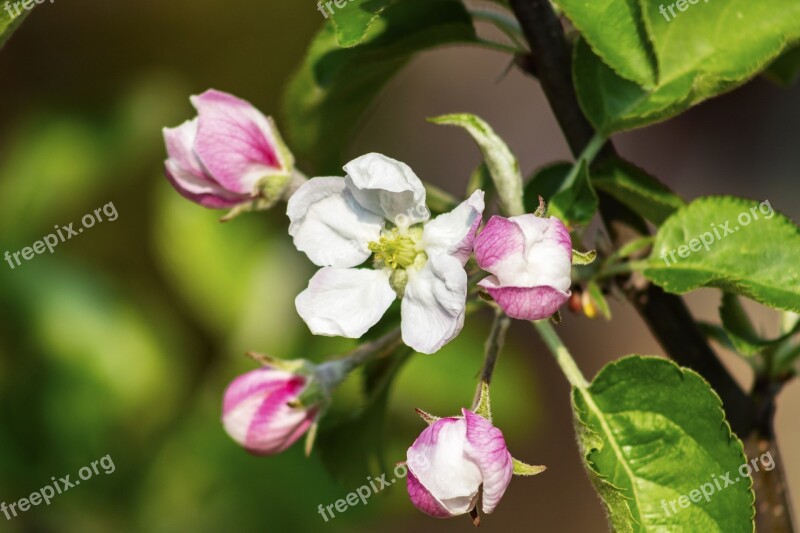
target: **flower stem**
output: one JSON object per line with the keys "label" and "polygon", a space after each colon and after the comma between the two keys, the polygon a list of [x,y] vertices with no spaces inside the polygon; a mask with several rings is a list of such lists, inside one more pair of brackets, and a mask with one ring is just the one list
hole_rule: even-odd
{"label": "flower stem", "polygon": [[499,355],[504,345],[505,341],[506,332],[512,320],[501,310],[497,309],[489,336],[486,341],[485,358],[475,396],[473,403],[473,411],[477,406],[481,396],[482,383],[490,384]]}
{"label": "flower stem", "polygon": [[567,188],[571,186],[577,178],[578,173],[584,161],[587,165],[587,167],[592,163],[599,152],[603,147],[607,141],[607,137],[599,133],[594,134],[594,135],[575,161],[567,177],[563,183],[562,188]]}
{"label": "flower stem", "polygon": [[576,388],[582,390],[588,388],[588,383],[566,347],[556,332],[549,320],[549,319],[534,321],[533,324],[552,353],[562,371],[571,385]]}

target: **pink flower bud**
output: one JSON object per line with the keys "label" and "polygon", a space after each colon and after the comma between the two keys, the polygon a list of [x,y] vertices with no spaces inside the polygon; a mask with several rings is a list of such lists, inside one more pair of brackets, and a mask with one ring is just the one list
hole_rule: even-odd
{"label": "pink flower bud", "polygon": [[271,178],[286,183],[291,175],[293,166],[292,156],[286,148],[272,120],[245,101],[223,92],[210,90],[190,98],[199,115],[175,128],[165,128],[163,132],[168,155],[165,165],[167,178],[181,195],[208,208],[228,208],[261,197]]}
{"label": "pink flower bud", "polygon": [[478,266],[494,275],[481,280],[478,285],[485,289],[508,316],[518,319],[537,320],[546,318],[554,314],[570,297],[572,246],[570,235],[563,223],[555,217],[541,218],[531,214],[508,218],[493,216],[476,240],[474,248]]}
{"label": "pink flower bud", "polygon": [[510,482],[513,471],[513,460],[506,447],[502,433],[486,419],[466,409],[462,409],[463,417],[440,418],[424,430],[408,451],[407,458],[408,473],[407,486],[412,503],[423,512],[433,517],[446,518],[472,512],[482,489],[482,509],[485,514],[493,512]]}
{"label": "pink flower bud", "polygon": [[263,367],[240,376],[229,385],[224,396],[222,422],[228,434],[249,452],[256,455],[270,455],[280,453],[290,446],[307,431],[312,424],[318,410],[316,406],[310,408],[294,407],[287,404],[296,401],[305,388],[309,378],[288,372],[267,367]]}

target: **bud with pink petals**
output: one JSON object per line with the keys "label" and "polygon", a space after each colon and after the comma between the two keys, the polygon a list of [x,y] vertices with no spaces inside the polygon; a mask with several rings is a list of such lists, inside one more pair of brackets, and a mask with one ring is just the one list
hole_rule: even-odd
{"label": "bud with pink petals", "polygon": [[543,218],[531,214],[506,218],[494,215],[476,239],[474,249],[479,267],[493,274],[479,282],[479,286],[486,290],[507,315],[515,319],[538,320],[552,316],[570,297],[572,246],[570,235],[563,223],[557,217]]}
{"label": "bud with pink petals", "polygon": [[485,514],[491,513],[498,504],[511,480],[514,469],[514,463],[511,455],[508,451],[502,433],[487,419],[466,409],[462,409],[463,417],[448,417],[435,420],[420,435],[408,451],[408,469],[407,488],[413,504],[423,512],[433,517],[446,518],[472,512],[482,491],[482,509]]}
{"label": "bud with pink petals", "polygon": [[203,206],[216,209],[231,208],[255,202],[257,207],[264,208],[269,207],[280,199],[292,179],[294,168],[293,156],[286,147],[273,121],[247,102],[224,92],[210,90],[190,98],[199,115],[175,128],[165,128],[163,133],[168,154],[165,164],[167,178],[177,191],[185,197]]}
{"label": "bud with pink petals", "polygon": [[272,455],[284,451],[303,435],[313,423],[319,409],[317,405],[307,406],[299,405],[298,400],[305,390],[311,378],[309,376],[269,367],[263,367],[238,377],[228,387],[224,395],[222,420],[226,431],[232,438],[249,452],[256,455]]}

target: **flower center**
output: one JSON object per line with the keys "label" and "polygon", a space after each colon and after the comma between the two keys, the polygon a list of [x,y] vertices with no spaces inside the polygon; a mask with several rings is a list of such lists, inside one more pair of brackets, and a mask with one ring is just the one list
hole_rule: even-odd
{"label": "flower center", "polygon": [[420,252],[417,246],[417,240],[421,235],[421,229],[411,228],[403,232],[398,228],[394,228],[390,230],[384,230],[380,238],[377,242],[373,241],[368,244],[368,248],[374,253],[374,258],[377,266],[387,266],[394,270],[399,269],[405,269],[414,264]]}

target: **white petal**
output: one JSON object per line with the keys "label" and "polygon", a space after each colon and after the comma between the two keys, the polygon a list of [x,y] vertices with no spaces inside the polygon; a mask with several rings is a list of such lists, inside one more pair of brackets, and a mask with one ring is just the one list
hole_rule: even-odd
{"label": "white petal", "polygon": [[437,351],[459,333],[463,327],[467,289],[467,274],[457,258],[447,255],[435,255],[430,257],[424,267],[418,272],[408,270],[408,280],[401,306],[401,326],[403,342],[420,353],[430,354]]}
{"label": "white petal", "polygon": [[443,253],[455,256],[464,266],[471,255],[476,232],[480,224],[484,206],[484,191],[477,190],[465,201],[448,213],[441,214],[424,226],[423,239],[423,247],[429,255]]}
{"label": "white petal", "polygon": [[464,447],[468,445],[466,437],[467,425],[463,418],[446,418],[438,421],[426,429],[414,443],[408,453],[408,465],[418,480],[439,503],[453,515],[468,513],[474,506],[483,479],[479,466],[467,457]]}
{"label": "white petal", "polygon": [[408,165],[381,154],[369,153],[356,159],[344,166],[348,188],[363,207],[402,227],[429,220],[430,213],[426,205],[426,194],[423,184]]}
{"label": "white petal", "polygon": [[313,334],[320,335],[359,338],[371,327],[378,322],[396,297],[395,291],[390,287],[387,271],[367,269],[343,269],[326,267],[319,270],[311,279],[307,289],[300,293],[295,300],[297,310]]}
{"label": "white petal", "polygon": [[320,266],[331,266],[344,268],[356,266],[364,262],[371,254],[367,246],[370,241],[378,241],[384,222],[382,218],[362,208],[346,188],[344,179],[337,177],[318,177],[305,182],[289,199],[287,207],[287,214],[291,222],[289,232],[297,249],[306,253],[311,261]]}

